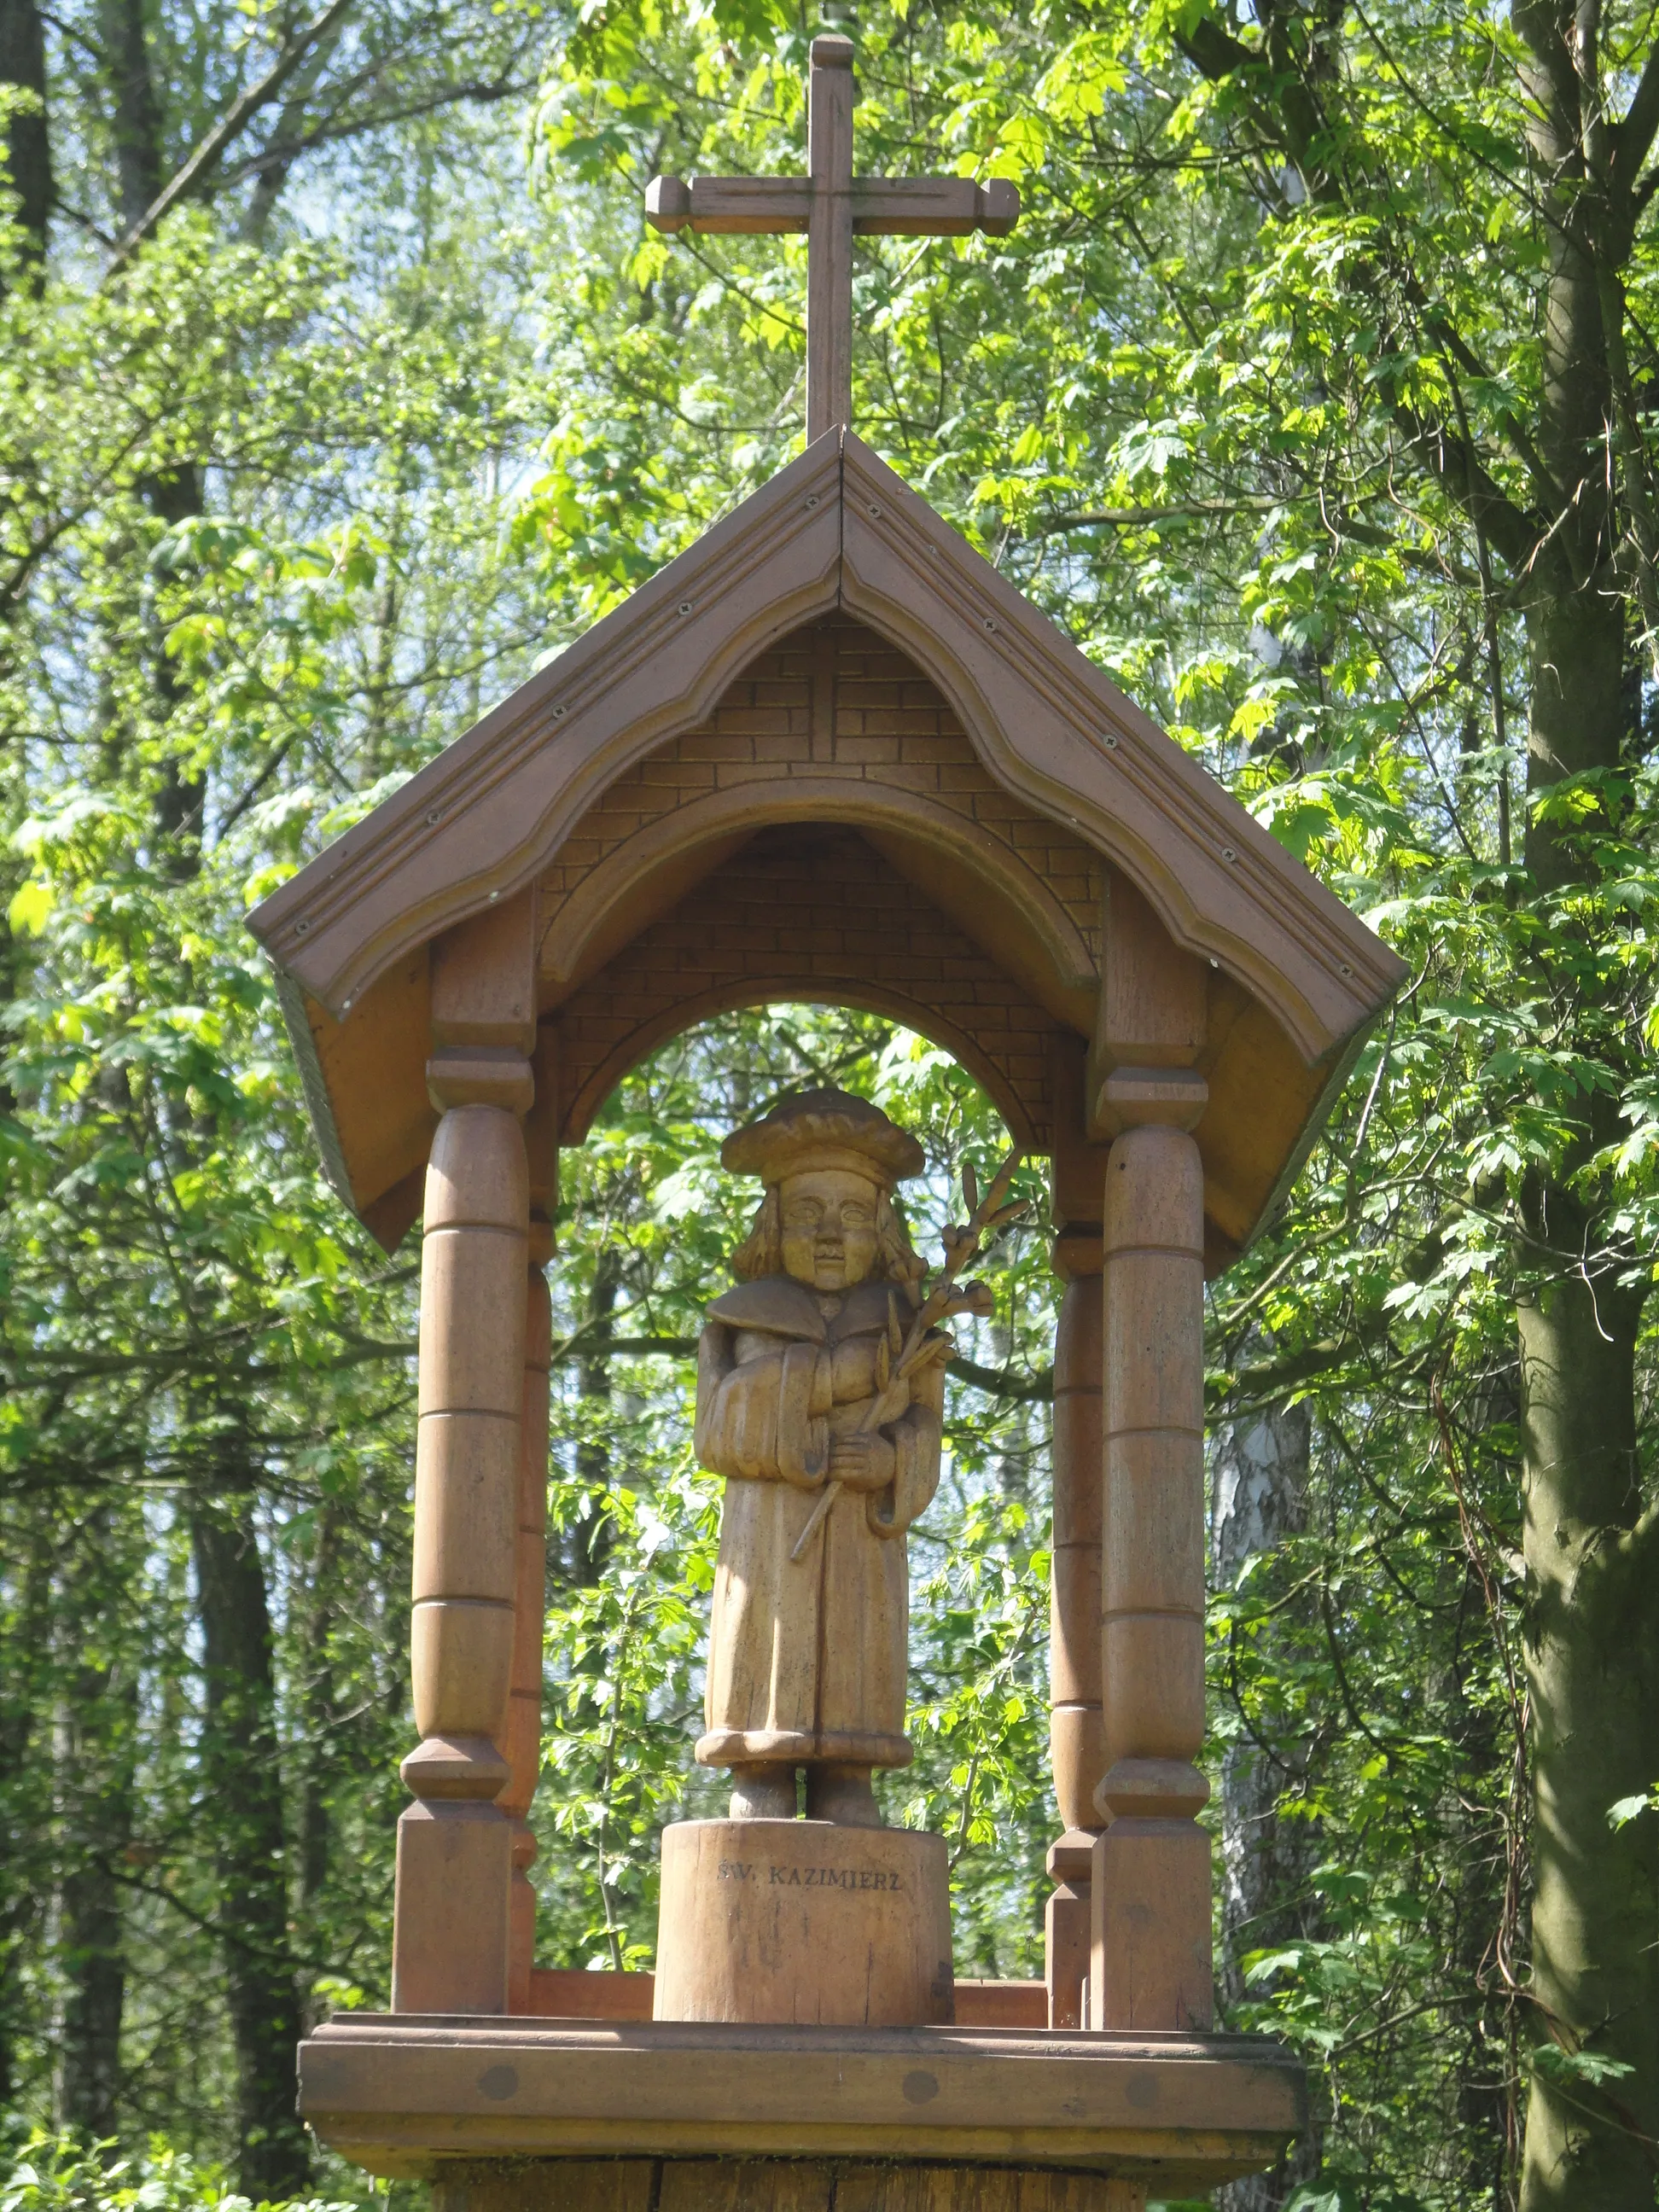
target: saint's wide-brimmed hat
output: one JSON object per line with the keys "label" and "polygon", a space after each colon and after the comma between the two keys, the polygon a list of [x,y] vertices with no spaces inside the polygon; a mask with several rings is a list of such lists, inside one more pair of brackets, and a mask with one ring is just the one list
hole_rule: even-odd
{"label": "saint's wide-brimmed hat", "polygon": [[720,1154],[724,1166],[732,1172],[756,1176],[770,1186],[789,1175],[827,1168],[841,1168],[867,1176],[885,1188],[921,1173],[926,1157],[920,1143],[871,1103],[833,1087],[793,1093],[779,1101],[763,1118],[730,1134]]}

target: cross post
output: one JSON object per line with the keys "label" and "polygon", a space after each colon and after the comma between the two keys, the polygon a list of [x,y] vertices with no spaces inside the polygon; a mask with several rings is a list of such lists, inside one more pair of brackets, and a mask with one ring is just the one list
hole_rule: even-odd
{"label": "cross post", "polygon": [[654,179],[647,189],[646,219],[658,231],[723,234],[806,233],[808,242],[806,441],[851,421],[852,242],[854,234],[963,236],[977,230],[1000,236],[1012,232],[1021,211],[1018,188],[1000,179],[982,186],[962,178],[881,179],[853,174],[854,48],[850,39],[827,33],[812,40],[808,92],[808,175],[798,177]]}

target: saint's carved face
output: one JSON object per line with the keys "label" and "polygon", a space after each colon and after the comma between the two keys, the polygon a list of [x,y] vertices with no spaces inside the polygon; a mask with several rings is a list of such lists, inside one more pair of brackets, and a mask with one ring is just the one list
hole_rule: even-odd
{"label": "saint's carved face", "polygon": [[817,1291],[832,1292],[851,1289],[868,1278],[878,1251],[877,1224],[878,1188],[874,1182],[847,1169],[825,1169],[785,1176],[780,1185],[782,1262],[788,1275]]}

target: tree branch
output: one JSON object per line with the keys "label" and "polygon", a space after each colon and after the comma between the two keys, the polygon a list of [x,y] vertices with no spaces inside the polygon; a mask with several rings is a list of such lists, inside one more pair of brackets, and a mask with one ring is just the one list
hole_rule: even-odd
{"label": "tree branch", "polygon": [[237,164],[224,180],[231,187],[277,167],[285,167],[303,155],[325,144],[335,144],[466,101],[490,105],[530,90],[529,81],[504,78],[467,81],[405,102],[342,120],[325,121],[297,136],[283,137],[281,118],[276,133],[257,152]]}
{"label": "tree branch", "polygon": [[[1014,1401],[1039,1402],[1052,1399],[1054,1370],[1046,1368],[1026,1376],[992,1369],[957,1355],[949,1360],[947,1371],[964,1384],[987,1395]],[[624,1357],[662,1357],[689,1358],[696,1355],[698,1341],[695,1337],[659,1335],[606,1338],[605,1348],[608,1355]],[[582,1359],[591,1350],[583,1330],[554,1350],[556,1364]]]}
{"label": "tree branch", "polygon": [[[1270,142],[1276,140],[1302,173],[1312,201],[1333,212],[1349,213],[1348,197],[1340,179],[1315,161],[1312,150],[1325,125],[1310,90],[1295,71],[1279,69],[1272,54],[1252,48],[1206,18],[1189,33],[1177,33],[1177,45],[1197,70],[1216,84],[1236,76]],[[1429,423],[1405,399],[1389,393],[1384,402],[1424,467],[1478,523],[1486,539],[1517,574],[1525,570],[1546,534],[1538,522],[1511,501],[1472,451],[1443,425]],[[1423,316],[1424,327],[1469,374],[1481,373],[1478,360],[1404,267],[1394,271],[1410,306]],[[1565,503],[1522,425],[1507,416],[1503,426],[1520,459],[1531,471],[1540,491],[1559,508]],[[1382,270],[1376,269],[1365,287],[1385,309],[1387,288]]]}
{"label": "tree branch", "polygon": [[242,93],[199,144],[118,245],[105,279],[118,271],[173,207],[199,191],[214,173],[227,150],[263,108],[269,106],[316,44],[329,34],[351,4],[351,0],[329,0],[329,4],[289,42],[264,76]]}
{"label": "tree branch", "polygon": [[1053,1398],[1054,1372],[1050,1366],[1029,1376],[1015,1376],[1006,1370],[992,1370],[957,1354],[947,1362],[947,1372],[960,1382],[987,1395],[1013,1401],[1047,1402]]}
{"label": "tree branch", "polygon": [[1614,180],[1630,188],[1659,131],[1659,47],[1657,44],[1646,61],[1626,116],[1610,128],[1612,171]]}
{"label": "tree branch", "polygon": [[1126,528],[1154,526],[1161,521],[1266,512],[1286,503],[1283,500],[1267,496],[1242,496],[1236,498],[1194,499],[1176,501],[1167,503],[1094,509],[1045,519],[1022,534],[1025,542],[1086,527],[1100,526]]}

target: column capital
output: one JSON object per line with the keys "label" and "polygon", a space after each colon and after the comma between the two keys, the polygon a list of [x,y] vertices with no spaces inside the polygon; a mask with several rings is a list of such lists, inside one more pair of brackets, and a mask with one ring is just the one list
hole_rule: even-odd
{"label": "column capital", "polygon": [[1093,1105],[1091,1125],[1115,1137],[1129,1128],[1147,1126],[1168,1126],[1186,1133],[1196,1128],[1206,1109],[1210,1094],[1206,1079],[1190,1067],[1115,1067],[1100,1084]]}
{"label": "column capital", "polygon": [[1103,1262],[1101,1226],[1097,1221],[1086,1223],[1068,1222],[1057,1232],[1050,1249],[1050,1262],[1053,1272],[1066,1283],[1100,1275]]}
{"label": "column capital", "polygon": [[434,1053],[426,1062],[427,1093],[435,1110],[444,1113],[470,1105],[495,1105],[521,1117],[531,1111],[536,1093],[530,1059],[508,1048],[488,1047],[451,1047]]}

